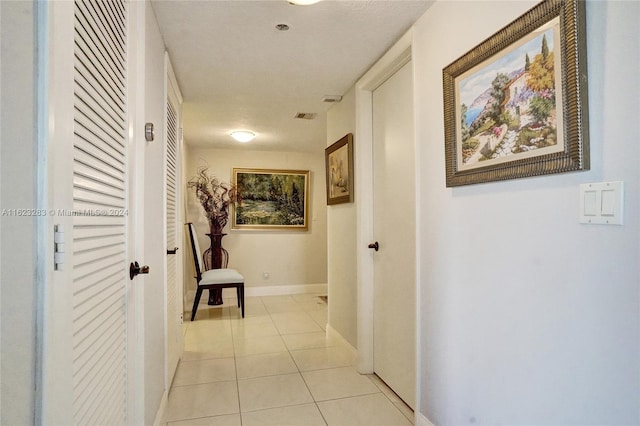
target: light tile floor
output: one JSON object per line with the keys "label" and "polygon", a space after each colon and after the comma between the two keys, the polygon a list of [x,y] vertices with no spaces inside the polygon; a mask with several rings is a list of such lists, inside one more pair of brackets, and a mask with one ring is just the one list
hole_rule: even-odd
{"label": "light tile floor", "polygon": [[274,426],[337,425],[396,426],[413,424],[413,412],[375,375],[361,375],[356,372],[350,352],[341,345],[326,338],[327,306],[317,295],[295,295],[291,296],[247,297],[245,319],[240,317],[236,299],[225,299],[225,304],[220,307],[208,307],[205,299],[199,308],[196,321],[185,324],[184,352],[170,391],[165,416],[166,426],[247,426],[270,425]]}

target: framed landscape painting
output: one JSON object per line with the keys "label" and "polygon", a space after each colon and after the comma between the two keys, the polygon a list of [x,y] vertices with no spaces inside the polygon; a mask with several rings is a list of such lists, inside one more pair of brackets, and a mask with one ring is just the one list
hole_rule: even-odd
{"label": "framed landscape painting", "polygon": [[308,229],[309,181],[309,171],[291,170],[249,169],[235,168],[233,172],[233,182],[236,186],[239,201],[234,209],[232,229],[279,229],[304,230]]}
{"label": "framed landscape painting", "polygon": [[457,60],[443,70],[445,128],[446,183],[448,187],[546,174],[589,169],[588,125],[584,8],[584,2],[580,0],[548,0],[541,3]]}

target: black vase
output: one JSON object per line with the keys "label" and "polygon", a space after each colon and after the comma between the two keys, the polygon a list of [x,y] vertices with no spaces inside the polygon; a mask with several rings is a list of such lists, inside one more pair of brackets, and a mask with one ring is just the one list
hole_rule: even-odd
{"label": "black vase", "polygon": [[[203,258],[205,270],[225,268],[228,266],[228,251],[222,247],[222,238],[227,234],[221,233],[211,233],[207,235],[211,241],[210,246],[203,254]],[[219,305],[223,304],[222,295],[222,289],[210,289],[209,294],[208,305]]]}

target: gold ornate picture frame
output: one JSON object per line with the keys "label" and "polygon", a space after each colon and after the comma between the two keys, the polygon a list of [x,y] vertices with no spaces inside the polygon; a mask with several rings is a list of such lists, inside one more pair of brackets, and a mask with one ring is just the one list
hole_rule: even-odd
{"label": "gold ornate picture frame", "polygon": [[301,170],[255,169],[233,168],[233,184],[237,187],[238,203],[234,206],[232,229],[277,230],[307,230],[309,225],[309,182],[310,172]]}
{"label": "gold ornate picture frame", "polygon": [[446,187],[589,169],[588,116],[585,27],[585,5],[583,0],[545,0],[443,69],[446,178]]}

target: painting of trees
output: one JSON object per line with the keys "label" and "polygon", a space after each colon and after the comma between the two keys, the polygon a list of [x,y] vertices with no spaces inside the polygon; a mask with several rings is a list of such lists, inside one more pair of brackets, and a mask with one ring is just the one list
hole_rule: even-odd
{"label": "painting of trees", "polygon": [[308,179],[308,172],[282,171],[275,172],[244,170],[236,169],[234,173],[238,191],[238,196],[241,201],[236,208],[234,227],[239,227],[243,225],[262,225],[306,227],[306,203]]}
{"label": "painting of trees", "polygon": [[502,73],[498,73],[494,79],[491,84],[491,91],[490,93],[493,100],[489,110],[489,115],[494,121],[494,122],[502,124],[500,118],[502,111],[502,104],[504,101],[506,96],[505,89],[507,85],[510,81],[510,79],[506,74]]}
{"label": "painting of trees", "polygon": [[[533,38],[526,44],[469,77],[470,85],[476,93],[473,97],[461,96],[469,102],[460,104],[460,132],[463,163],[485,161],[522,153],[556,144],[555,123],[555,68],[552,32],[547,31]],[[483,91],[479,81],[487,82]]]}

